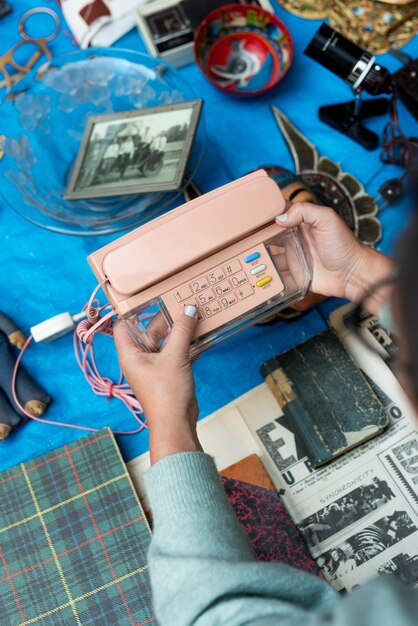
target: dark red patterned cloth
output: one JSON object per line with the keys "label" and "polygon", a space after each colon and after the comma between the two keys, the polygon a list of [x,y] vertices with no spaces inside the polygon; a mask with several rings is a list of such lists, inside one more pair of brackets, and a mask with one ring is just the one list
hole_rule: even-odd
{"label": "dark red patterned cloth", "polygon": [[319,575],[319,570],[311,556],[300,533],[290,517],[283,503],[276,492],[242,482],[237,480],[221,477],[224,488],[230,500],[238,519],[249,537],[257,559],[261,561],[279,561],[314,574]]}

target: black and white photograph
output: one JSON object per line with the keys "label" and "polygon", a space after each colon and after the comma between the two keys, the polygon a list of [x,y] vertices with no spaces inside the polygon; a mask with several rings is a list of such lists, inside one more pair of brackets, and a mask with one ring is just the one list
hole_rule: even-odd
{"label": "black and white photograph", "polygon": [[398,484],[404,495],[407,499],[412,501],[418,505],[418,437],[416,432],[413,432],[392,448],[383,456],[383,460],[388,464],[389,470],[393,475],[397,477]]}
{"label": "black and white photograph", "polygon": [[345,576],[358,567],[350,549],[345,550],[341,547],[338,547],[331,550],[330,552],[320,556],[317,560],[317,565],[324,573],[327,579],[331,581]]}
{"label": "black and white photograph", "polygon": [[394,511],[393,513],[378,520],[373,524],[361,530],[337,546],[318,557],[317,564],[324,570],[331,581],[351,571],[407,537],[417,530],[409,515],[404,511]]}
{"label": "black and white photograph", "polygon": [[383,575],[388,574],[393,575],[397,578],[404,584],[410,587],[414,587],[418,585],[418,555],[411,556],[406,553],[399,553],[391,559],[378,568],[378,574]]}
{"label": "black and white photograph", "polygon": [[[397,367],[393,359],[399,348],[393,337],[381,324],[379,320],[376,316],[372,315],[365,310],[360,313],[358,328],[363,332],[363,336],[372,349],[375,349],[382,357],[390,368]],[[353,324],[353,309],[349,313],[344,316],[344,323],[346,327],[351,328]]]}
{"label": "black and white photograph", "polygon": [[305,540],[310,546],[314,546],[346,528],[392,500],[396,496],[386,481],[374,476],[373,480],[355,489],[319,510],[314,514],[304,519],[298,527],[304,536]]}
{"label": "black and white photograph", "polygon": [[203,101],[195,100],[176,104],[107,115],[90,117],[65,195],[65,199],[77,199],[171,190],[180,188],[198,124]]}

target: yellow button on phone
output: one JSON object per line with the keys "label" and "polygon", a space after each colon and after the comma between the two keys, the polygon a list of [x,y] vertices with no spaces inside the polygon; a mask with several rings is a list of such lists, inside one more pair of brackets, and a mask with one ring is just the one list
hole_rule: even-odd
{"label": "yellow button on phone", "polygon": [[262,279],[255,283],[257,287],[262,287],[272,281],[272,277],[270,276],[266,276],[266,277]]}

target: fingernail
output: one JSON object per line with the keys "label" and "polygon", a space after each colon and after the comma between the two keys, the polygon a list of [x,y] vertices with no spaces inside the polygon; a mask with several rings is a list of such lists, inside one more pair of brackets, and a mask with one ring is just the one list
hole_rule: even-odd
{"label": "fingernail", "polygon": [[197,308],[195,306],[191,305],[187,305],[184,309],[184,314],[192,318],[196,317],[197,312]]}
{"label": "fingernail", "polygon": [[276,217],[276,221],[280,222],[284,222],[287,221],[288,217],[288,214],[286,213],[282,213],[284,214],[279,215]]}

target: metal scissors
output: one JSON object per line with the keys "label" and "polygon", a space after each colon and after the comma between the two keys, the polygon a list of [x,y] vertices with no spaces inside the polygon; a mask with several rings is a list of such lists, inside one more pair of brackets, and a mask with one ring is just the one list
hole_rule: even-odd
{"label": "metal scissors", "polygon": [[[4,75],[4,80],[0,81],[0,89],[5,87],[7,92],[10,92],[11,88],[15,84],[34,67],[37,62],[43,55],[49,60],[53,57],[47,44],[57,36],[60,28],[60,20],[57,14],[53,10],[43,7],[37,7],[29,10],[22,15],[18,25],[18,29],[21,40],[9,49],[4,55],[0,56],[0,75]],[[27,33],[26,24],[29,17],[36,13],[41,13],[50,15],[54,21],[53,31],[46,35],[41,37],[32,37]],[[18,62],[14,56],[17,50],[28,44],[32,44],[37,48],[24,66]],[[9,72],[8,65],[17,71],[13,73]]]}

